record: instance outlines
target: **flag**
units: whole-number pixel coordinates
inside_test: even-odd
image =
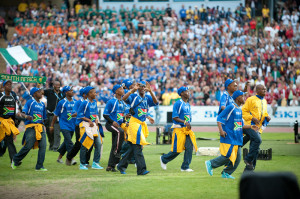
[[[0,48],[0,52],[8,64],[13,65],[18,65],[38,59],[38,55],[37,52],[26,47],[18,46],[14,46],[16,47],[4,48]]]

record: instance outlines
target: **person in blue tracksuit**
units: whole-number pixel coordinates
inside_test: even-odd
[[[74,114],[74,110],[75,100],[73,100],[74,93],[72,87],[70,86],[64,86],[62,90],[63,94],[66,96],[63,100],[59,101],[54,112],[54,116],[50,127],[50,132],[53,133],[54,125],[57,120],[59,117],[59,121],[60,129],[64,137],[64,142],[63,142],[58,150],[59,154],[57,161],[59,163],[63,163],[62,157],[63,157],[66,152],[70,152],[73,146],[72,138],[74,133],[75,127],[75,121],[76,119]]]
[[[232,97],[234,102],[226,107],[217,118],[217,124],[219,129],[220,135],[220,150],[221,156],[218,157],[211,160],[205,161],[206,168],[209,175],[213,176],[213,169],[221,166],[226,165],[222,172],[221,178],[235,179],[231,174],[235,171],[239,164],[241,159],[241,147],[243,144],[243,129],[246,129],[250,128],[254,129],[258,129],[258,127],[254,125],[244,125],[244,123],[240,106],[245,103],[244,96],[245,93],[239,90],[233,93]]]
[[[237,83],[235,81],[231,79],[227,79],[225,82],[225,90],[222,96],[221,96],[219,108],[218,115],[229,105],[233,103],[235,101],[232,98],[233,93],[237,90]]]
[[[118,84],[114,86],[112,90],[115,96],[115,97],[109,100],[106,105],[104,111],[103,116],[106,120],[107,121],[105,126],[107,130],[111,132],[112,134],[112,145],[109,159],[108,164],[108,168],[107,166],[106,171],[109,171],[116,172],[115,166],[119,163],[121,155],[120,152],[124,139],[124,131],[121,126],[126,121],[125,118],[125,112],[126,106],[122,98],[124,94],[123,84]]]

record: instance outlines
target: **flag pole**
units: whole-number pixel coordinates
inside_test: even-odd
[[[15,71],[6,59],[3,55],[4,54],[0,53],[3,58],[7,64],[13,72],[16,76],[17,74]],[[27,88],[23,82],[20,82],[26,90],[31,97],[29,89]]]

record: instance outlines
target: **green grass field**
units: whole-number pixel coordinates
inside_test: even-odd
[[[183,153],[167,165],[168,169],[165,171],[161,169],[159,158],[162,153],[166,153],[170,151],[170,145],[155,145],[155,133],[150,133],[148,141],[153,144],[144,148],[144,153],[148,169],[152,172],[146,176],[137,176],[135,166],[130,164],[126,175],[121,175],[119,172],[115,173],[107,172],[104,170],[96,170],[80,171],[78,165],[69,167],[55,162],[59,153],[55,152],[47,151],[44,165],[48,170],[48,172],[37,172],[34,170],[37,158],[37,150],[32,150],[23,161],[22,165],[15,170],[11,170],[7,151],[3,157],[0,157],[0,188],[1,194],[0,198],[101,198],[191,198],[238,198],[239,180],[243,171],[245,164],[242,162],[234,174],[236,180],[230,180],[222,179],[220,173],[222,168],[215,169],[212,177],[208,175],[203,161],[214,158],[206,156],[193,156],[193,160],[190,166],[195,171],[190,173],[181,173],[180,168],[183,158]],[[292,144],[287,144],[293,142],[293,135],[290,133],[264,133],[262,136],[263,141],[261,149],[273,148],[273,160],[269,161],[258,161],[256,171],[290,171],[296,174],[299,181],[300,177],[300,145]],[[106,133],[103,152],[100,163],[103,167],[107,166],[111,143],[110,134]],[[198,147],[219,146],[219,141],[197,141]],[[217,133],[203,133],[198,132],[195,137],[218,138]],[[22,134],[18,137],[17,144],[17,150],[20,150]],[[79,161],[78,154],[75,160]]]

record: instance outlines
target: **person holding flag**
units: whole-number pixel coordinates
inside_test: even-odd
[[[19,166],[21,161],[22,161],[32,148],[39,148],[38,154],[38,158],[37,163],[35,167],[36,171],[48,171],[45,169],[43,164],[45,159],[46,147],[47,143],[46,142],[46,135],[45,130],[44,121],[47,117],[46,108],[44,103],[40,101],[42,97],[42,89],[34,87],[30,90],[30,94],[34,98],[28,101],[27,101],[23,109],[23,113],[21,114],[25,119],[25,131],[22,143],[24,145],[20,151],[14,156],[12,163],[12,169],[16,169],[16,166]]]
[[[123,100],[122,101],[122,97],[124,94],[124,90],[123,88],[124,84],[118,84],[114,86],[112,90],[115,95],[115,97],[109,100],[106,105],[104,111],[103,116],[107,121],[105,126],[107,130],[111,132],[112,134],[112,145],[109,159],[108,164],[108,168],[107,166],[106,171],[109,171],[116,172],[115,165],[119,163],[121,155],[120,152],[124,139],[124,131],[121,127],[124,122],[126,122],[125,117],[125,110],[126,106]]]
[[[160,160],[161,166],[163,170],[166,170],[167,168],[166,164],[174,159],[185,149],[184,160],[181,166],[181,171],[186,172],[194,172],[189,166],[192,160],[192,156],[193,148],[197,151],[197,147],[195,135],[191,128],[191,120],[192,122],[190,103],[189,105],[188,101],[190,97],[189,87],[180,87],[177,92],[180,97],[181,95],[181,99],[174,103],[172,116],[173,122],[173,127],[172,144],[171,151],[167,154],[161,155]]]
[[[16,153],[17,153],[16,148],[14,144],[14,137],[18,135],[19,131],[15,124],[16,116],[17,112],[18,114],[17,102],[17,98],[16,94],[12,92],[12,81],[10,80],[4,80],[3,83],[4,91],[0,93],[0,144],[3,139],[7,147],[9,152],[10,161],[11,163],[13,158]],[[5,148],[4,152],[7,149]]]
[[[239,164],[241,159],[241,147],[243,143],[243,129],[259,129],[254,125],[244,125],[242,115],[242,111],[240,106],[245,103],[244,96],[245,93],[239,90],[233,93],[232,98],[234,102],[226,107],[217,118],[217,124],[219,129],[220,135],[220,150],[221,156],[218,157],[211,160],[205,161],[206,168],[209,175],[212,176],[213,174],[213,169],[221,166],[226,165],[222,172],[221,178],[235,179],[231,174],[235,171]]]
[[[149,108],[158,105],[158,101],[154,94],[153,90],[152,92],[149,82],[141,81],[140,83],[135,85],[135,87],[126,94],[122,98],[126,103],[130,105],[130,109],[129,111],[131,115],[128,128],[128,138],[129,148],[117,166],[117,168],[122,174],[126,174],[125,172],[127,168],[128,164],[128,160],[134,155],[136,163],[137,169],[137,175],[146,175],[150,172],[147,170],[146,165],[144,157],[142,150],[144,145],[148,145],[149,143],[145,141],[149,134],[148,128],[145,120],[148,119],[152,125],[154,123],[154,119],[148,116],[148,112]],[[150,95],[146,94],[147,91]],[[137,91],[138,89],[138,93],[134,93]]]
[[[74,108],[75,102],[73,99],[74,94],[71,86],[66,86],[62,88],[62,93],[66,96],[63,100],[59,101],[54,112],[54,116],[50,127],[51,134],[54,130],[54,125],[57,120],[58,117],[59,119],[59,123],[61,131],[64,137],[64,141],[61,145],[59,149],[57,151],[60,153],[58,157],[57,162],[63,164],[62,158],[66,152],[70,152],[73,146],[72,138],[74,133],[75,127],[75,115],[73,110]],[[77,162],[73,161],[72,165],[77,164],[75,163]]]
[[[246,129],[243,131],[245,135],[244,137],[243,144],[244,146],[250,139],[250,146],[249,153],[245,156],[244,161],[246,165],[245,171],[251,171],[255,169],[256,164],[256,160],[258,156],[260,148],[259,148],[262,141],[261,138],[261,134],[268,124],[271,119],[267,111],[267,102],[264,98],[266,94],[266,87],[263,85],[256,85],[256,91],[257,95],[249,97],[246,101],[244,106],[242,107],[243,115],[243,119],[245,120],[245,124],[250,125],[255,125],[260,129],[254,130],[256,129]]]
[[[99,165],[101,154],[101,150],[103,131],[101,124],[99,123],[97,103],[95,99],[96,97],[96,92],[94,88],[90,86],[85,88],[84,92],[87,97],[87,100],[83,101],[80,106],[77,113],[77,118],[79,119],[80,141],[82,145],[80,149],[80,170],[88,170],[86,165],[87,159],[87,152],[91,148],[93,144],[95,145],[94,156],[92,167],[92,169],[104,169]]]

